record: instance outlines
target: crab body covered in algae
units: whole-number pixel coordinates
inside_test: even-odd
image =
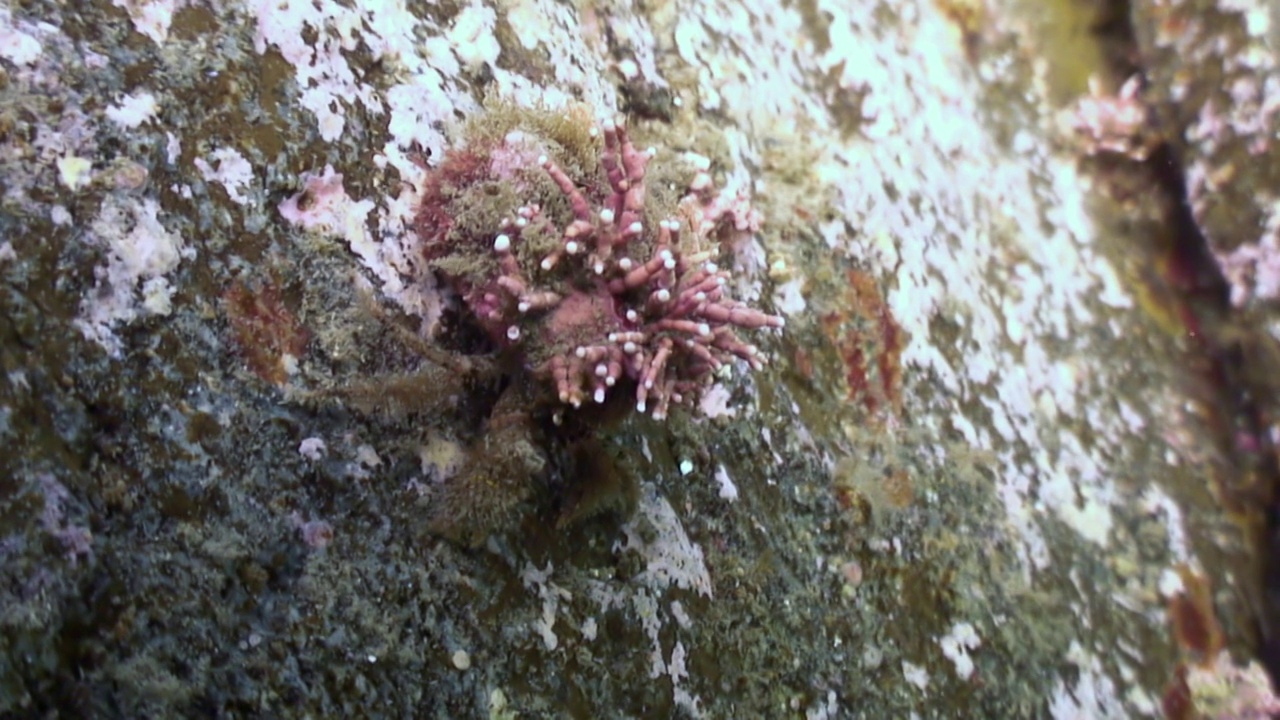
[[[663,419],[675,406],[694,406],[721,368],[739,358],[754,369],[764,364],[758,349],[739,338],[738,331],[782,327],[784,321],[727,297],[728,273],[717,266],[719,231],[734,217],[715,202],[715,191],[704,167],[676,183],[674,174],[656,180],[648,167],[655,151],[635,148],[619,120],[596,122],[581,108],[558,113],[504,109],[468,124],[461,145],[447,151],[429,171],[414,225],[428,270],[457,295],[451,356],[438,349],[423,348],[429,359],[461,378],[496,373],[499,391],[464,467],[431,497],[433,531],[476,543],[511,522],[539,485],[535,478],[556,475],[568,487],[579,477],[610,472],[594,442],[598,429],[632,411]]]

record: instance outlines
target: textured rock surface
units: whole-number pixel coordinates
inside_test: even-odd
[[[1280,290],[1280,257],[1277,253],[1280,219],[1277,213],[1276,113],[1280,108],[1276,52],[1280,34],[1274,19],[1274,4],[1262,2],[1165,2],[1135,3],[1137,40],[1143,55],[1150,59],[1151,100],[1164,111],[1171,140],[1184,154],[1190,204],[1231,285],[1231,300],[1235,306],[1274,309]]]
[[[1263,270],[1233,276],[1229,257],[1251,246],[1262,269],[1274,237],[1236,234],[1234,222],[1270,229],[1270,164],[1220,155],[1224,131],[1253,158],[1269,153],[1274,20],[1267,5],[1134,2],[1134,22],[1064,2],[1035,7],[991,2],[626,3],[511,0],[406,7],[400,2],[99,0],[71,11],[51,0],[0,6],[0,363],[0,713],[115,716],[660,717],[1135,717],[1211,705],[1223,682],[1247,686],[1256,708],[1272,700],[1250,654],[1265,640],[1262,538],[1272,479],[1266,387],[1255,368],[1270,340],[1226,308],[1270,298]],[[760,339],[770,367],[724,378],[695,415],[629,419],[602,439],[619,464],[641,480],[633,507],[553,531],[536,519],[471,551],[430,536],[420,490],[449,474],[476,421],[447,411],[397,422],[289,401],[294,391],[412,370],[420,364],[357,299],[363,288],[431,334],[449,300],[421,277],[410,223],[423,176],[417,157],[438,158],[487,98],[625,113],[636,140],[710,166],[718,186],[761,212],[760,230],[723,249],[739,297],[788,319],[785,335]],[[1178,166],[1105,158],[1088,161],[1068,122],[1094,73],[1115,93],[1138,59],[1148,62],[1158,147],[1188,161],[1190,220],[1181,203]],[[1218,89],[1228,73],[1260,109],[1252,131],[1225,122]],[[1194,261],[1206,237],[1232,285]],[[1176,43],[1193,4],[1217,13]],[[1227,57],[1180,47],[1201,37]]]

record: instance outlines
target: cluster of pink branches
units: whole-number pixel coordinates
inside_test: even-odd
[[[493,290],[476,299],[472,308],[490,323],[506,324],[506,338],[513,343],[521,341],[521,315],[545,312],[541,328],[542,339],[555,347],[560,339],[568,341],[534,370],[554,382],[560,401],[577,407],[589,398],[601,404],[614,386],[634,383],[636,410],[664,418],[670,405],[695,396],[733,355],[758,368],[763,364],[757,349],[738,338],[735,329],[782,328],[784,321],[726,297],[727,272],[718,268],[708,252],[683,252],[680,240],[681,224],[677,219],[663,219],[653,234],[645,236],[645,169],[654,152],[637,150],[619,123],[604,121],[602,163],[610,190],[597,209],[558,164],[544,156],[537,160],[567,199],[573,219],[563,230],[561,243],[540,261],[542,271],[551,271],[563,262],[578,261],[593,282],[556,291],[534,286],[522,273],[513,251],[520,230],[541,216],[538,206],[522,206],[492,244],[500,271]],[[642,248],[647,257],[634,257],[629,252]],[[649,236],[652,242],[635,242]]]

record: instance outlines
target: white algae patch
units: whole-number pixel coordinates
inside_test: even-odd
[[[113,355],[120,355],[122,345],[112,329],[118,324],[126,323],[142,315],[166,315],[171,312],[174,289],[167,276],[183,258],[195,257],[195,250],[185,246],[181,238],[167,230],[158,218],[159,207],[155,200],[119,199],[111,195],[104,202],[99,215],[90,226],[92,239],[105,248],[108,264],[97,269],[95,289],[82,302],[78,325],[86,337],[99,343]]]

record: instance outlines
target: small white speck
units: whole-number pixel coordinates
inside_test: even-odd
[[[902,668],[904,676],[907,682],[915,686],[922,692],[926,691],[928,684],[928,675],[926,670],[922,667],[906,661],[902,661]]]
[[[736,500],[739,496],[738,489],[728,474],[722,464],[716,467],[715,478],[719,485],[719,497],[727,501],[732,502]]]
[[[376,450],[371,446],[367,444],[361,444],[356,451],[356,461],[367,468],[371,468],[380,466],[382,462]]]
[[[121,96],[116,105],[108,106],[104,112],[109,119],[119,126],[126,129],[135,129],[152,118],[157,111],[158,107],[155,97],[150,92],[140,91],[131,95]]]
[[[629,58],[621,61],[617,64],[617,70],[623,77],[629,80],[633,79],[640,74],[639,66],[634,60]]]
[[[1183,592],[1185,587],[1182,577],[1172,569],[1167,569],[1162,572],[1158,581],[1158,587],[1161,595],[1167,598],[1171,598]]]
[[[327,452],[327,446],[321,438],[315,437],[310,437],[303,440],[299,446],[299,453],[305,458],[311,461],[317,461],[324,457]]]
[[[68,155],[56,161],[59,173],[59,178],[63,185],[74,191],[86,186],[92,178],[91,170],[93,165],[90,160],[81,157]]]

